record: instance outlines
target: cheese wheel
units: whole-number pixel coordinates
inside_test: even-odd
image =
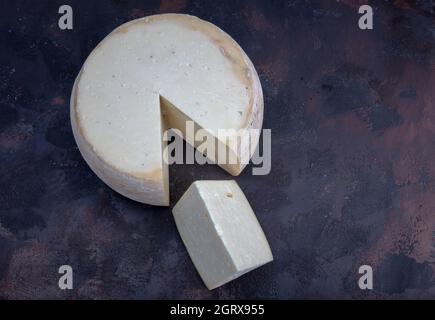
[[[218,164],[232,175],[239,175],[246,163],[241,159],[249,159],[258,143],[258,135],[250,136],[251,143],[240,143],[249,138],[248,131],[240,137],[221,139],[218,135],[218,129],[261,129],[263,116],[263,98],[261,86],[258,76],[250,60],[240,47],[230,36],[214,25],[192,16],[179,14],[161,14],[130,21],[114,30],[89,55],[75,81],[71,98],[71,120],[74,136],[81,153],[92,170],[109,186],[126,197],[144,203],[155,205],[169,205],[168,167],[163,157],[165,146],[162,136],[166,128],[176,128],[185,134],[186,120],[194,121],[195,130],[202,129],[237,158],[237,164]],[[216,154],[206,154],[210,159],[217,160]],[[188,141],[197,147],[197,143]]]

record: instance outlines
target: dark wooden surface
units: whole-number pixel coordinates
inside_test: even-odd
[[[435,254],[435,31],[432,1],[375,1],[374,31],[361,31],[358,27],[358,1],[169,1],[66,1],[74,8],[74,31],[62,31],[57,27],[58,9],[64,1],[1,1],[0,13],[0,298],[141,298],[281,298],[435,298],[434,270]],[[112,191],[95,176],[82,159],[72,136],[69,118],[69,99],[73,81],[86,57],[102,38],[121,23],[143,16],[163,12],[183,12],[199,16],[216,24],[237,40],[254,62],[262,82],[265,100],[265,128],[272,128],[272,172],[266,176],[252,176],[249,167],[236,179],[252,205],[269,240],[275,261],[210,293],[201,282],[176,230],[170,208],[157,208],[133,202]],[[172,205],[193,181],[199,179],[229,179],[228,175],[217,167],[187,165],[170,168]],[[357,287],[358,266],[368,264],[374,268],[374,291],[362,291]],[[74,291],[58,290],[58,266],[69,263],[74,269]]]

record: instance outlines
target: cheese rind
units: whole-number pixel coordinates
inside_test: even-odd
[[[162,139],[163,131],[167,126],[175,126],[183,132],[186,120],[194,121],[196,128],[205,128],[215,137],[219,129],[260,129],[263,117],[263,96],[258,76],[250,60],[234,40],[216,26],[192,16],[175,14],[163,14],[131,21],[119,27],[106,37],[90,54],[76,80],[71,99],[71,121],[75,138],[83,156],[94,172],[107,184],[120,193],[134,200],[155,205],[169,205],[168,170],[162,154],[165,146]],[[238,175],[246,165],[240,159],[249,159],[258,142],[258,136],[254,136],[253,148],[248,149],[249,143],[237,143],[236,136],[223,144],[239,159],[235,165],[220,165],[231,174]],[[164,108],[172,108],[167,117],[161,117],[161,98],[171,103]],[[171,114],[184,115],[173,120]],[[248,130],[241,140],[249,139]]]
[[[178,230],[190,256],[203,281],[210,290],[220,286],[260,266],[273,260],[272,254],[266,238],[252,209],[242,191],[234,180],[229,181],[197,181],[192,184],[173,209],[173,213]]]

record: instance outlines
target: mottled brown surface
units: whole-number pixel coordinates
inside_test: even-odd
[[[114,1],[105,3],[93,1],[71,1],[75,16],[73,31],[60,31],[57,26],[57,12],[60,2],[5,2],[1,5],[0,36],[0,298],[68,298],[164,298],[435,298],[434,266],[435,260],[435,44],[434,5],[429,1],[406,1],[376,2],[373,32],[358,30],[358,6],[365,1],[170,1]],[[254,208],[268,238],[276,260],[210,293],[201,282],[178,235],[169,209],[138,204],[115,193],[102,183],[87,166],[78,152],[70,128],[68,103],[73,81],[88,54],[106,34],[125,21],[160,12],[186,12],[215,23],[237,40],[251,58],[261,78],[265,99],[265,128],[272,128],[272,172],[266,176],[252,176],[249,166],[237,180]],[[170,168],[172,200],[178,199],[194,179],[230,179],[223,170],[212,166],[177,166]],[[370,292],[357,289],[358,266],[369,263],[374,269],[374,290]],[[74,269],[74,291],[62,291],[57,288],[58,266],[69,263]]]

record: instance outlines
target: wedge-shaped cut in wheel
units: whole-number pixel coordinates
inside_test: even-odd
[[[184,132],[186,120],[193,120],[196,129],[205,129],[218,145],[222,145],[238,159],[236,164],[218,164],[232,175],[240,174],[258,143],[258,135],[253,135],[249,143],[249,129],[261,129],[263,114],[263,96],[258,76],[248,57],[233,39],[214,25],[189,15],[164,14],[131,21],[119,27],[106,37],[93,51],[87,59],[75,82],[71,99],[71,120],[75,139],[84,158],[95,173],[107,184],[118,192],[136,201],[156,205],[169,205],[168,169],[163,157],[164,145],[162,135],[166,128],[172,127]],[[246,130],[241,137],[235,135],[223,140],[218,135],[218,129]],[[206,154],[210,159],[216,160],[216,154]]]

